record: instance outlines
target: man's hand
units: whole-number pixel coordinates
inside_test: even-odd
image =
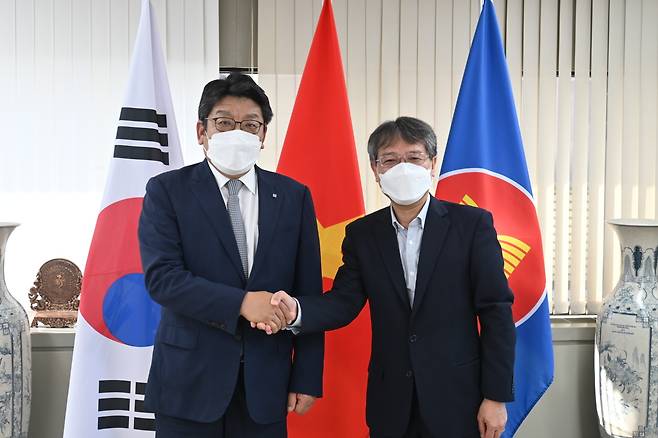
[[[270,304],[273,306],[278,306],[282,311],[287,320],[286,323],[288,325],[295,321],[297,317],[297,301],[284,291],[279,291],[271,296]],[[251,323],[252,328],[257,328],[271,334],[276,333],[267,323],[258,321]]]
[[[288,412],[294,411],[298,414],[302,415],[306,413],[312,406],[315,402],[316,398],[312,396],[298,393],[289,393],[288,398]]]
[[[247,292],[243,300],[240,310],[240,314],[252,324],[261,323],[265,325],[265,331],[269,334],[275,333],[279,330],[287,325],[286,317],[282,308],[284,306],[274,305],[271,304],[273,293],[262,291],[257,292]]]
[[[477,416],[478,426],[481,438],[499,438],[505,429],[505,427],[507,420],[507,413],[505,403],[484,399],[481,405]]]
[[[290,324],[296,320],[297,316],[297,301],[284,291],[279,291],[272,295],[271,300],[271,304],[275,306],[279,306],[283,310],[285,315],[287,319],[287,323]]]

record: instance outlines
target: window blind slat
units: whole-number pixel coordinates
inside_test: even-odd
[[[589,200],[587,264],[587,313],[599,313],[602,298],[603,262],[603,244],[605,225],[604,208],[605,192],[604,188],[605,180],[605,132],[606,114],[608,23],[608,0],[594,0],[592,6],[592,32],[591,43],[592,47],[591,88],[591,125],[589,171],[588,180]]]
[[[622,158],[623,109],[624,95],[623,79],[624,75],[624,58],[625,46],[624,42],[625,14],[625,0],[610,0],[609,19],[608,77],[607,117],[606,124],[606,161],[605,184],[605,216],[607,220],[620,217],[622,213],[622,172],[621,168]],[[619,269],[620,257],[618,240],[611,227],[606,225],[603,253],[604,259],[604,281],[603,286],[606,294],[612,290],[619,276]]]
[[[587,295],[585,278],[587,273],[586,256],[586,249],[588,237],[587,220],[588,209],[587,204],[587,180],[589,149],[589,109],[590,40],[591,0],[578,0],[576,4],[575,49],[575,97],[574,120],[574,143],[572,149],[571,185],[572,197],[571,209],[572,213],[570,281],[570,304],[572,313],[580,314],[585,313]]]
[[[559,45],[558,76],[557,155],[559,159],[555,174],[556,182],[556,217],[555,240],[554,273],[554,313],[565,314],[569,312],[570,221],[570,199],[571,132],[573,113],[572,97],[573,93],[571,76],[573,49],[573,0],[561,0],[559,12]]]
[[[539,52],[540,56],[539,65],[539,110],[538,133],[538,161],[542,164],[537,167],[537,176],[538,186],[533,188],[536,200],[540,225],[544,238],[542,243],[544,254],[546,282],[550,304],[552,301],[553,260],[555,236],[555,175],[557,135],[557,79],[555,73],[557,69],[557,60],[558,0],[545,0],[541,2],[540,19],[541,33]]]

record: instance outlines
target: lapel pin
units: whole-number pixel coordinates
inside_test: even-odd
[[[277,198],[277,194],[275,193],[273,193],[272,196],[273,198]]]

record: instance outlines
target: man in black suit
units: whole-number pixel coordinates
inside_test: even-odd
[[[322,295],[319,241],[313,205],[308,188],[284,176],[255,167],[272,113],[267,95],[248,75],[234,74],[206,84],[201,97],[196,133],[207,159],[199,163],[155,176],[148,183],[139,225],[139,240],[147,288],[152,298],[162,306],[161,321],[157,332],[145,399],[146,406],[155,412],[157,438],[282,438],[286,436],[286,415],[290,409],[303,414],[322,393],[323,333],[295,337],[287,330],[272,336],[251,328],[248,321],[266,320],[274,333],[287,324],[283,310],[271,304],[272,291],[288,290],[293,294]]]
[[[372,170],[383,191],[391,200],[391,206],[368,215],[348,225],[342,246],[343,262],[336,275],[332,290],[322,296],[297,296],[297,303],[281,291],[273,296],[273,303],[284,302],[292,309],[298,309],[293,327],[299,333],[314,333],[344,327],[355,318],[368,300],[371,314],[372,346],[367,392],[367,421],[373,438],[413,437],[436,438],[479,437],[496,438],[503,432],[507,417],[505,403],[513,399],[513,374],[515,331],[511,310],[513,297],[504,275],[502,256],[491,214],[485,210],[438,200],[429,194],[436,167],[436,136],[429,125],[415,118],[401,117],[380,125],[369,138],[368,147]],[[258,328],[265,329],[268,324],[260,323]]]

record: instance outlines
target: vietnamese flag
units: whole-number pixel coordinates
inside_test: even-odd
[[[322,258],[323,283],[326,290],[330,289],[337,270],[342,263],[341,247],[346,225],[365,214],[346,85],[333,13],[330,0],[325,0],[322,9],[304,70],[278,166],[277,172],[287,175],[308,186],[312,194],[318,221]],[[368,431],[365,421],[365,395],[370,345],[369,311],[366,307],[355,321],[345,328],[326,333],[324,395],[305,416],[291,415],[288,427],[290,438],[305,438],[368,437]]]

